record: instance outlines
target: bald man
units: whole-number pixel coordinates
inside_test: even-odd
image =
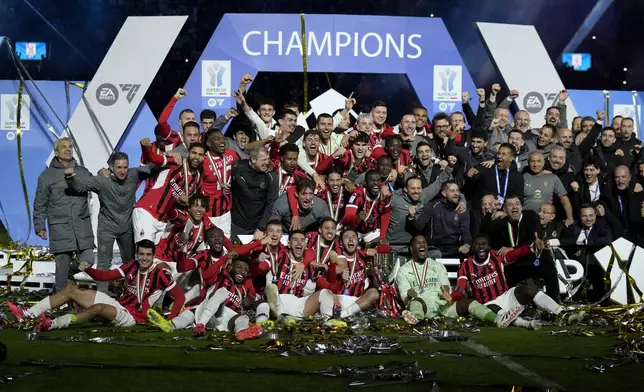
[[[560,221],[556,219],[556,209],[554,205],[546,202],[539,207],[538,214],[540,223],[537,229],[537,235],[546,241],[553,248],[557,247],[561,244],[562,238],[564,243],[570,242],[571,236],[571,231]],[[539,269],[544,280],[547,294],[557,302],[560,302],[560,293],[558,279],[558,273],[556,269],[556,260],[553,259],[552,254],[549,250],[544,250],[539,258]],[[558,258],[562,258],[558,252],[555,252]]]
[[[606,205],[608,214],[612,214],[619,222],[623,233],[614,230],[615,237],[623,236],[632,242],[640,246],[644,246],[644,230],[642,229],[644,222],[644,217],[642,213],[642,208],[644,205],[644,193],[641,185],[632,179],[632,175],[628,166],[620,165],[615,168],[613,183],[609,193],[602,195],[601,202]]]
[[[579,172],[581,168],[582,160],[582,155],[577,147],[574,142],[573,134],[571,130],[567,128],[560,128],[557,132],[557,137],[559,145],[563,146],[566,151],[566,157],[568,162],[575,172]]]

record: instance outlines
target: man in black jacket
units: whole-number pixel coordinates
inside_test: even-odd
[[[613,227],[613,232],[616,238],[623,237],[639,246],[644,247],[644,218],[641,211],[644,204],[644,193],[641,185],[632,180],[632,175],[627,166],[622,165],[615,168],[613,181],[606,187],[607,191],[601,198],[601,202],[606,206],[606,212],[613,215],[619,222],[620,227]]]
[[[231,225],[231,237],[235,238],[241,234],[254,234],[255,239],[261,239],[267,223],[270,220],[274,204],[278,196],[278,180],[276,175],[268,172],[270,167],[270,157],[267,148],[262,146],[249,151],[250,160],[236,161],[231,170],[231,192],[232,196]]]
[[[562,221],[556,219],[556,210],[554,205],[550,204],[542,204],[538,211],[539,221],[539,225],[537,229],[537,234],[539,238],[549,242],[550,246],[558,246],[561,241],[567,241],[570,233]],[[560,300],[560,295],[558,275],[556,267],[557,260],[553,256],[553,252],[557,258],[557,250],[546,249],[540,256],[539,268],[546,287],[546,293],[558,303]],[[562,267],[567,268],[564,264]]]
[[[470,180],[478,189],[478,195],[477,200],[473,201],[473,206],[479,207],[479,200],[487,193],[495,193],[502,207],[505,197],[512,195],[519,197],[522,202],[524,195],[524,182],[523,175],[511,167],[516,155],[516,151],[513,145],[504,142],[499,148],[496,159],[496,164],[490,168],[485,167],[481,165],[470,169],[467,174]]]
[[[432,258],[442,258],[461,257],[469,252],[472,239],[470,231],[470,216],[468,211],[460,213],[456,211],[460,196],[460,189],[454,181],[449,181],[442,184],[441,199],[437,201],[431,201],[423,207],[422,213],[414,215],[414,223],[416,231],[424,235],[430,247],[429,254]]]
[[[508,251],[515,249],[521,246],[531,244],[535,239],[535,234],[539,225],[539,219],[536,212],[528,210],[522,212],[522,198],[515,195],[508,195],[505,200],[505,204],[503,209],[506,215],[503,219],[493,220],[490,225],[489,234],[491,238],[491,243],[492,249],[500,249],[498,253],[502,258]],[[505,270],[506,278],[509,287],[513,287],[519,282],[530,278],[534,279],[539,277],[539,272],[535,264],[536,258],[532,253],[531,255],[524,257],[511,264],[507,265]]]

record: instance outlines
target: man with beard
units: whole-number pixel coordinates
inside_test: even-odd
[[[518,110],[514,115],[514,129],[517,129],[522,132],[524,141],[530,141],[536,144],[538,135],[531,129],[531,123],[530,114],[525,110]]]
[[[173,131],[167,121],[177,101],[187,95],[186,90],[179,88],[159,117],[157,126],[154,131],[157,138],[157,144],[160,140],[164,147],[163,151],[168,152],[173,151],[178,153],[185,159],[188,153],[188,147],[193,144],[200,142],[200,127],[196,120],[195,114],[191,109],[186,109],[180,112],[178,120],[181,132]]]
[[[116,327],[131,327],[138,323],[146,323],[146,312],[153,302],[157,294],[166,290],[174,299],[174,306],[169,318],[171,319],[177,316],[183,307],[185,300],[184,294],[172,279],[170,272],[153,263],[155,246],[151,240],[142,240],[136,244],[136,259],[127,262],[116,269],[106,271],[93,269],[87,261],[81,261],[79,268],[96,281],[108,281],[125,280],[125,287],[122,295],[116,300],[104,293],[89,289],[83,289],[73,283],[68,284],[65,289],[41,300],[29,309],[25,309],[8,302],[9,308],[21,324],[26,319],[39,319],[34,330],[38,332],[67,328],[71,325],[76,325],[85,323],[95,318],[105,321]],[[57,309],[72,301],[84,310],[79,313],[69,313],[51,320],[44,314],[50,310]]]
[[[557,128],[550,124],[544,124],[540,130],[539,135],[537,141],[537,151],[539,151],[543,154],[544,158],[548,157],[552,149],[556,144],[556,137]]]
[[[547,251],[541,254],[539,266],[548,296],[555,300],[556,302],[560,302],[560,295],[558,275],[555,263],[559,260],[564,260],[561,257],[556,260],[553,259],[552,254],[557,254],[557,247],[559,247],[562,241],[564,242],[568,241],[571,231],[560,221],[556,219],[556,210],[554,205],[546,203],[540,206],[538,211],[539,221],[539,226],[537,230],[537,237],[548,243],[548,247],[553,247],[552,251]],[[565,271],[567,267],[562,262],[562,267]]]
[[[277,174],[269,173],[270,165],[270,156],[266,147],[257,147],[250,151],[250,160],[236,161],[231,170],[231,190],[232,198],[231,221],[231,234],[234,239],[240,234],[249,234],[254,233],[254,238],[259,239],[263,238],[266,225],[272,214],[274,204],[278,196],[279,188]]]
[[[605,116],[605,114],[603,110],[596,111],[597,120],[596,120],[589,116],[585,117],[581,120],[581,130],[575,137],[575,143],[577,146],[581,146],[584,140],[589,139],[590,148],[592,148],[600,134]],[[582,159],[586,158],[582,154]],[[592,136],[591,131],[593,131]]]
[[[413,113],[416,118],[416,124],[415,122],[416,130],[416,135],[427,137],[431,134],[431,127],[428,123],[428,112],[426,108],[422,106],[418,106],[413,109]]]
[[[308,165],[308,167],[314,171],[314,179],[317,185],[321,179],[316,170],[320,162],[326,157],[323,153],[319,151],[320,137],[318,130],[309,130],[304,133],[300,156],[298,156],[298,163],[304,159]],[[304,171],[305,170],[300,166]]]
[[[428,253],[429,257],[436,259],[443,258],[461,257],[469,252],[472,237],[470,231],[470,216],[468,211],[458,211],[457,207],[460,201],[461,193],[457,184],[451,180],[442,184],[440,200],[430,202],[422,207],[422,212],[414,215],[413,224],[416,232],[424,235],[431,247]]]
[[[497,153],[496,160],[496,164],[490,168],[483,166],[478,166],[469,170],[467,174],[470,180],[478,189],[477,201],[487,193],[492,193],[496,194],[501,206],[504,204],[505,197],[509,195],[515,195],[523,199],[524,182],[522,174],[512,168],[512,164],[516,156],[516,151],[513,145],[504,142],[500,147]]]
[[[400,189],[404,183],[404,173],[398,173],[393,167],[393,159],[388,155],[382,155],[377,160],[375,169],[380,175],[383,187],[387,187],[391,191],[395,189]],[[361,186],[365,185],[367,172],[364,172],[355,181],[356,186]]]
[[[468,143],[468,139],[469,133],[465,133],[465,125],[466,127],[465,117],[463,113],[458,111],[450,114],[450,125],[451,131],[450,136],[449,134],[450,139],[454,141],[454,145],[458,147],[466,147]]]
[[[413,156],[415,154],[418,144],[427,140],[422,136],[417,134],[416,129],[416,116],[412,113],[405,113],[402,117],[400,123],[392,132],[387,134],[387,136],[383,135],[384,138],[388,137],[397,133],[400,136],[402,144],[402,149]]]
[[[316,230],[320,219],[329,217],[329,210],[324,201],[318,197],[314,195],[315,185],[311,180],[305,179],[297,183],[295,191],[295,195],[297,200],[298,218],[300,229],[305,233]],[[271,219],[278,219],[282,222],[284,233],[288,233],[292,227],[292,221],[293,217],[289,203],[288,193],[281,196],[276,200],[272,210]]]
[[[349,200],[345,210],[345,217],[342,219],[349,222],[354,221],[354,226],[358,231],[366,242],[378,239],[385,240],[387,234],[390,221],[391,207],[391,196],[384,196],[381,192],[380,188],[381,180],[381,174],[377,171],[371,168],[366,174],[366,183],[365,187],[356,187],[353,195]]]
[[[566,226],[570,226],[574,221],[573,212],[572,207],[565,188],[557,176],[551,173],[544,173],[545,160],[541,152],[537,151],[530,154],[528,171],[523,174],[524,178],[524,210],[530,210],[537,211],[542,204],[547,203],[553,203],[555,193],[563,206],[566,213]]]
[[[556,315],[561,313],[565,310],[550,297],[540,290],[533,282],[515,287],[508,286],[505,278],[504,266],[532,253],[540,255],[546,244],[537,238],[533,244],[525,245],[502,256],[496,250],[491,250],[488,237],[484,234],[475,238],[473,244],[473,255],[460,265],[458,275],[457,289],[452,295],[452,299],[459,299],[464,296],[467,289],[471,287],[472,295],[477,301],[492,309],[498,308],[497,327],[505,328],[512,324],[525,328],[540,329],[540,324],[537,320],[527,321],[519,316],[528,304],[533,303],[540,309]],[[580,321],[586,313],[580,313],[567,316],[567,321],[569,325]]]
[[[368,278],[368,264],[377,253],[384,253],[391,250],[385,245],[363,251],[358,249],[358,233],[353,229],[349,228],[344,230],[340,235],[341,246],[338,257],[347,267],[341,274],[341,279],[337,280],[332,272],[336,267],[332,263],[329,268],[328,281],[325,277],[318,279],[318,285],[323,285],[333,291],[340,305],[340,313],[339,318],[344,319],[376,306],[380,297],[379,290],[373,285],[376,281],[373,277]]]
[[[317,176],[317,168],[319,161],[316,166],[311,164],[315,156],[319,156],[318,161],[331,156],[338,157],[344,155],[345,150],[343,146],[348,146],[349,136],[340,134],[333,132],[333,119],[331,115],[327,113],[322,113],[317,117],[316,124],[316,129],[318,137],[317,147],[318,151],[314,154],[312,144],[306,140],[307,133],[299,140],[295,143],[301,148],[301,153],[298,159],[298,165],[303,171],[312,177]]]
[[[440,316],[452,318],[463,317],[470,314],[487,323],[493,323],[497,320],[496,314],[475,300],[464,298],[455,300],[449,292],[450,284],[445,266],[437,261],[430,258],[428,254],[428,245],[423,235],[417,235],[412,240],[410,244],[412,258],[401,267],[396,276],[395,281],[400,296],[407,309],[403,313],[403,318],[410,324],[416,324],[422,319]]]
[[[601,200],[607,207],[607,213],[610,213],[617,218],[623,230],[623,234],[619,235],[640,246],[644,246],[644,229],[643,231],[644,216],[642,216],[642,208],[644,205],[644,193],[641,185],[632,180],[631,172],[627,166],[622,165],[615,168],[614,175],[614,186],[607,187],[607,193],[602,195]],[[613,228],[615,234],[617,228]]]
[[[601,166],[601,170],[609,176],[613,173],[616,167],[623,164],[627,165],[627,161],[630,157],[625,157],[625,152],[617,147],[615,131],[610,127],[606,127],[601,130],[601,140],[599,145],[593,150],[600,161]]]
[[[446,114],[441,112],[436,114],[432,119],[433,138],[428,142],[438,157],[446,157],[449,155],[457,155],[454,151],[457,147],[455,146],[454,141],[449,139],[450,123],[449,116]]]
[[[617,148],[623,151],[624,156],[631,156],[632,151],[636,145],[642,145],[642,142],[634,136],[634,120],[629,117],[624,117],[621,121],[619,132],[616,131],[618,139]]]
[[[472,163],[468,167],[468,171],[470,167],[474,167],[484,162],[493,160],[495,159],[494,155],[487,148],[488,144],[487,139],[487,134],[483,132],[473,131],[471,138],[469,149],[469,155]]]
[[[422,182],[422,188],[426,188],[436,180],[442,170],[438,164],[441,161],[433,155],[433,151],[428,143],[424,142],[420,142],[417,147],[414,162],[408,169],[405,174],[405,181],[411,177],[419,177]]]
[[[98,220],[97,239],[98,245],[97,268],[101,270],[109,269],[112,261],[114,242],[118,244],[122,260],[132,260],[134,256],[134,238],[132,226],[132,207],[136,201],[136,193],[139,183],[147,179],[150,175],[150,167],[146,166],[138,168],[129,168],[129,159],[127,154],[122,152],[114,152],[109,160],[109,174],[105,176],[100,174],[96,176],[87,178],[78,178],[74,167],[65,169],[65,179],[72,190],[76,193],[95,192],[98,196],[100,203],[100,208]],[[97,291],[107,292],[107,282],[101,282],[97,284]]]
[[[521,198],[511,195],[506,198],[503,208],[506,215],[505,218],[493,220],[490,225],[489,233],[492,243],[491,242],[492,249],[499,249],[498,254],[502,257],[508,252],[512,250],[517,249],[521,246],[532,243],[539,224],[539,220],[536,212],[529,210],[522,211],[522,205]],[[537,269],[538,263],[534,256],[535,255],[523,257],[508,267],[505,274],[508,281],[509,287],[513,287],[519,282],[528,279],[533,279],[539,276]]]
[[[253,138],[253,131],[250,125],[246,122],[238,121],[240,122],[233,122],[226,133],[225,148],[234,150],[238,154],[240,158],[245,160],[249,159],[248,152],[258,145],[265,145],[265,140],[251,141]]]
[[[546,164],[546,169],[558,177],[565,189],[570,200],[572,195],[571,183],[575,181],[575,173],[566,160],[566,150],[561,146],[555,146],[552,150]],[[557,219],[562,220],[566,219],[566,213],[564,208],[559,199],[555,199],[554,203],[557,213]],[[574,213],[574,205],[573,207],[573,215]],[[574,202],[571,199],[571,204]]]
[[[201,192],[202,182],[202,172],[205,150],[203,144],[191,144],[188,149],[188,156],[181,166],[175,166],[160,173],[150,190],[141,197],[136,204],[132,215],[135,241],[143,239],[148,239],[158,243],[167,224],[165,213],[176,205],[187,206],[189,197],[193,194]]]
[[[578,147],[573,143],[573,134],[571,130],[567,128],[560,128],[558,131],[557,137],[559,144],[565,148],[566,152],[567,160],[572,168],[577,172],[581,169],[582,158],[582,154]]]
[[[621,124],[624,117],[620,115],[615,115],[617,116],[614,116],[612,121],[611,126],[615,131],[617,135],[621,134]]]
[[[567,108],[565,102],[569,95],[566,89],[559,92],[558,102],[554,106],[550,107],[546,110],[545,119],[546,123],[554,127],[555,127],[555,132],[557,128],[564,128],[568,127],[567,122]]]
[[[441,161],[440,167],[440,173],[435,180],[428,186],[423,189],[421,178],[415,177],[408,177],[405,182],[405,187],[393,193],[391,201],[391,216],[387,234],[387,238],[395,253],[400,254],[405,254],[408,250],[408,244],[411,239],[411,232],[413,232],[413,227],[414,217],[421,214],[422,208],[438,195],[443,184],[451,179],[451,170],[446,161]]]
[[[213,127],[205,133],[205,144],[208,149],[203,164],[203,192],[210,200],[212,204],[208,210],[208,218],[211,223],[224,231],[226,237],[231,237],[231,218],[230,213],[232,206],[232,198],[230,190],[231,168],[234,163],[240,159],[238,154],[233,149],[226,149],[225,137],[221,131]]]
[[[599,160],[594,157],[591,157],[583,163],[583,180],[573,181],[570,186],[572,190],[571,200],[573,205],[573,210],[576,216],[580,211],[580,207],[584,204],[591,204],[595,206],[599,204],[600,197],[605,194],[609,194],[607,187],[607,182],[604,178],[600,176],[601,171],[600,167],[601,167]]]
[[[353,194],[353,185],[350,181],[343,179],[341,174],[337,171],[332,171],[327,175],[326,182],[326,187],[322,189],[316,189],[316,195],[321,199],[325,201],[331,218],[339,224],[345,215],[344,212],[347,202]]]
[[[509,143],[513,145],[517,151],[517,155],[514,162],[518,171],[523,172],[528,165],[528,156],[532,151],[536,150],[536,144],[532,141],[524,141],[524,135],[520,130],[513,129],[509,134]]]
[[[33,218],[34,229],[37,236],[44,240],[48,239],[44,221],[47,221],[50,239],[49,245],[55,261],[56,269],[54,290],[61,291],[67,286],[73,253],[79,261],[93,261],[94,238],[88,206],[88,196],[86,192],[79,193],[71,191],[63,180],[66,169],[73,168],[81,181],[92,176],[87,169],[79,165],[73,156],[73,145],[71,139],[64,137],[57,140],[54,146],[55,156],[48,167],[39,175],[34,203]]]
[[[393,168],[396,172],[396,177],[405,173],[407,168],[412,162],[412,158],[411,153],[407,150],[403,149],[403,142],[400,135],[393,134],[385,139],[384,146],[384,154],[375,154],[373,157],[377,159],[381,156],[385,154],[391,158],[393,164]]]
[[[251,268],[251,275],[254,281],[254,285],[259,294],[263,294],[264,287],[269,283],[277,283],[277,261],[282,253],[288,253],[288,249],[282,243],[283,232],[281,220],[270,220],[267,225],[266,232],[266,236],[260,241],[266,245],[261,249],[255,249],[250,256],[252,261]]]
[[[289,236],[289,252],[280,254],[277,263],[277,282],[266,284],[265,293],[272,315],[277,318],[283,314],[296,317],[310,317],[319,311],[324,317],[332,317],[334,302],[332,293],[327,289],[323,289],[308,296],[304,295],[307,283],[312,275],[312,268],[304,258],[304,254],[306,246],[306,239],[305,234],[299,231],[293,231]]]

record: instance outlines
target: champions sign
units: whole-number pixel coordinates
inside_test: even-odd
[[[231,95],[245,73],[255,77],[259,71],[276,72],[303,72],[303,55],[307,57],[308,72],[402,74],[407,75],[422,104],[432,112],[461,110],[460,96],[463,89],[473,92],[475,88],[459,54],[442,21],[436,18],[422,18],[346,15],[304,15],[306,46],[302,41],[302,22],[300,14],[225,14],[185,85],[189,95],[176,104],[173,117],[184,109],[214,108],[219,115],[236,105]],[[432,70],[440,70],[433,77]]]

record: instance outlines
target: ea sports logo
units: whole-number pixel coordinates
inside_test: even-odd
[[[534,114],[538,113],[543,109],[544,105],[544,98],[540,93],[536,92],[530,92],[524,96],[523,105],[524,103],[524,109],[530,113]]]
[[[117,88],[113,84],[107,83],[102,83],[96,91],[96,98],[99,103],[105,106],[110,106],[116,103],[118,99],[119,94]]]

